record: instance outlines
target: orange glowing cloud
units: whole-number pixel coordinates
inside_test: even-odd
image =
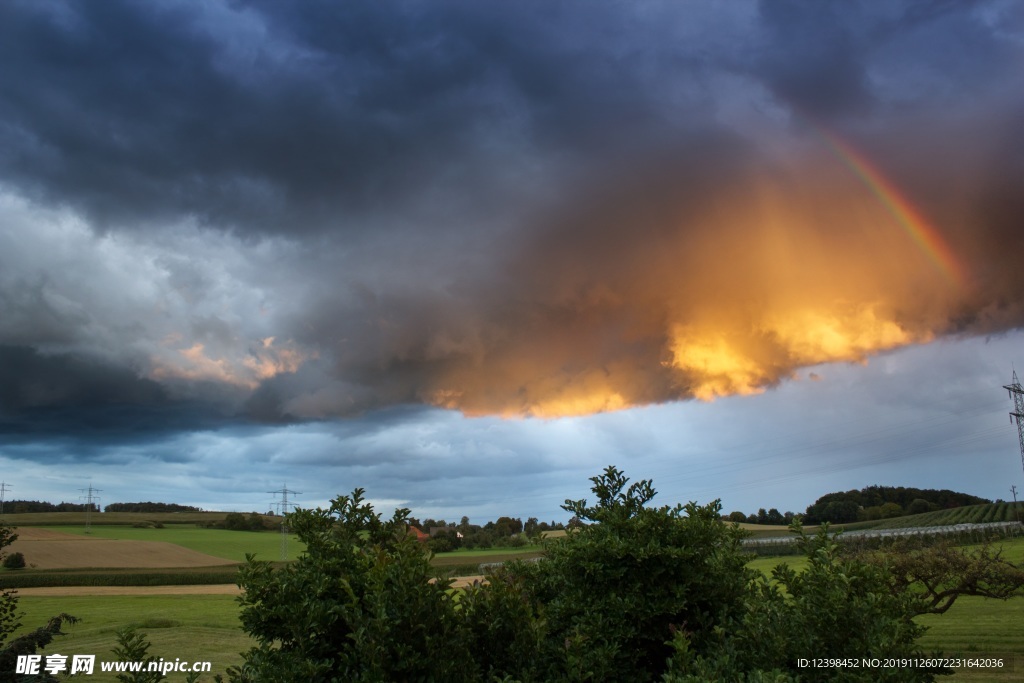
[[[771,173],[753,172],[731,187],[684,191],[678,208],[671,202],[620,211],[599,199],[595,210],[526,246],[510,274],[516,283],[514,299],[494,305],[499,314],[477,322],[472,356],[454,351],[411,360],[421,369],[417,399],[471,415],[538,416],[582,415],[666,401],[755,394],[795,376],[797,369],[831,362],[862,362],[876,354],[963,330],[963,310],[978,310],[979,293],[967,285],[967,266],[957,254],[954,241],[912,209],[910,202],[862,158],[851,174],[852,152],[844,149],[844,164],[822,149],[793,168],[777,167]],[[1021,316],[1019,305],[996,312],[983,326],[1005,326]],[[450,329],[435,332],[453,348]]]
[[[305,361],[316,356],[315,352],[303,352],[292,341],[279,346],[274,346],[274,337],[268,337],[244,349],[232,349],[213,357],[203,343],[196,342],[191,346],[152,359],[153,368],[149,375],[155,379],[165,380],[169,379],[218,382],[254,390],[262,381],[283,373],[295,373]],[[172,339],[180,339],[176,334]]]

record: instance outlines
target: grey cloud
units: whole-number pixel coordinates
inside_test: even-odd
[[[635,372],[626,393],[635,402],[654,402],[689,396],[689,387],[664,373],[666,321],[672,313],[661,275],[687,302],[745,294],[743,284],[678,274],[701,271],[694,242],[718,228],[703,225],[714,207],[748,200],[761,177],[786,174],[766,148],[807,142],[797,111],[844,125],[888,162],[909,155],[901,181],[932,170],[931,194],[946,194],[958,170],[941,162],[928,139],[903,140],[919,122],[878,105],[915,72],[879,80],[899,60],[901,37],[913,38],[929,75],[942,73],[944,41],[964,46],[963,66],[943,76],[948,86],[976,85],[987,61],[1013,52],[1012,41],[984,11],[943,4],[905,3],[880,9],[868,4],[651,5],[639,12],[634,4],[520,3],[499,6],[458,3],[140,4],[110,1],[101,5],[13,3],[0,7],[0,176],[11,190],[84,217],[89,231],[135,239],[108,268],[109,251],[84,249],[81,258],[14,264],[0,282],[0,340],[30,347],[106,351],[119,372],[155,378],[172,397],[219,402],[227,419],[288,423],[357,414],[390,405],[434,400],[457,377],[496,368],[509,375],[480,390],[482,406],[530,404],[530,382],[513,375],[520,365],[539,356],[532,381],[550,386]],[[1018,281],[993,236],[1013,239],[1021,208],[1004,179],[1000,190],[962,192],[980,237],[969,260],[991,268],[982,291],[939,332],[1003,329],[1020,323]],[[244,372],[268,338],[295,343],[305,362],[270,376]],[[766,91],[739,97],[757,125],[744,126],[725,115],[719,80],[726,75]],[[989,71],[977,110],[1018,111],[1020,102],[994,97],[995,85],[1011,81],[1002,65]],[[972,110],[957,107],[935,113],[951,136],[976,133]],[[1012,138],[977,168],[1002,176],[1021,137]],[[763,379],[769,387],[791,368],[783,357]],[[184,373],[182,354],[192,352],[207,373]],[[921,90],[920,107],[947,101],[936,88]],[[745,252],[732,243],[718,255],[735,265]],[[152,289],[127,304],[136,281]],[[758,118],[758,107],[777,107],[782,113]],[[131,264],[146,264],[127,278],[117,271]],[[229,381],[237,387],[217,393],[216,384]]]
[[[101,358],[65,353],[43,354],[27,347],[0,345],[0,441],[7,443],[31,442],[40,439],[69,439],[88,451],[92,445],[138,439],[151,439],[158,435],[216,426],[225,416],[215,405],[192,400],[174,400],[158,382],[141,378],[131,369],[113,364]]]
[[[700,6],[684,12],[667,3],[638,14],[628,2],[586,7],[573,3],[533,3],[506,5],[349,3],[158,5],[112,2],[101,5],[12,3],[4,6],[0,82],[11,95],[0,100],[1,175],[11,184],[38,200],[74,206],[101,228],[161,225],[188,215],[216,228],[299,234],[328,228],[350,234],[403,222],[413,213],[434,231],[445,231],[456,220],[484,230],[497,205],[521,201],[522,188],[568,160],[581,167],[607,162],[615,150],[653,147],[695,115],[707,116],[710,110],[696,99],[709,56],[728,47],[714,42],[705,26],[730,30],[735,21],[728,11]]]

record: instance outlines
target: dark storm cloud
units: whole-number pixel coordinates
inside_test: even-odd
[[[721,75],[755,79],[787,105],[822,119],[864,114],[888,94],[873,76],[903,69],[905,77],[948,90],[999,81],[1012,55],[975,4],[763,2],[759,7],[656,3],[640,10],[631,3],[231,3],[5,3],[0,10],[0,176],[30,197],[83,210],[101,229],[193,217],[215,227],[295,233],[326,228],[354,231],[399,220],[440,231],[457,219],[480,231],[497,203],[516,200],[511,181],[530,171],[544,175],[543,161],[577,157],[580,165],[626,164],[623,151],[643,154],[681,137],[705,136],[721,113],[713,94]],[[920,48],[910,61],[899,50],[908,39]],[[520,154],[537,157],[524,167]]]
[[[754,41],[754,48],[746,53],[744,67],[763,81],[780,100],[795,108],[799,114],[824,122],[872,122],[872,115],[908,107],[933,107],[1003,86],[1018,70],[1016,41],[1005,39],[1022,28],[1021,8],[997,3],[969,3],[940,1],[816,3],[791,0],[768,0],[758,3],[763,30]]]
[[[826,3],[810,3],[788,0],[770,1],[760,3],[761,15],[764,21],[768,42],[754,67],[780,97],[801,107],[817,117],[831,118],[838,114],[862,114],[872,99],[866,79],[865,49],[855,32],[862,27],[862,9],[852,4]]]
[[[846,280],[859,293],[851,253],[916,274],[927,267],[905,250],[864,247],[846,234],[884,219],[876,203],[867,209],[825,193],[839,186],[864,204],[863,188],[807,150],[817,124],[855,139],[930,207],[958,217],[943,228],[979,274],[979,291],[949,307],[898,295],[886,322],[912,330],[905,344],[948,333],[998,330],[1021,324],[1020,280],[999,240],[1016,237],[1021,210],[1012,176],[1021,135],[1010,124],[1018,113],[1019,21],[1001,4],[895,3],[397,3],[20,3],[0,5],[0,181],[6,191],[81,220],[74,253],[51,259],[47,246],[67,237],[57,229],[0,277],[0,341],[61,353],[102,353],[105,365],[82,379],[98,395],[125,396],[125,404],[158,405],[141,390],[154,382],[174,407],[188,400],[215,402],[234,419],[280,423],[331,418],[413,401],[515,415],[568,395],[567,412],[581,413],[694,396],[703,378],[689,365],[675,375],[665,367],[711,351],[685,336],[694,316],[748,301],[788,274],[756,261],[777,245],[757,210],[763,200],[779,224],[795,221],[793,263],[809,269],[800,294]],[[744,319],[745,329],[714,332],[766,343],[748,352],[759,366],[721,392],[774,386],[801,365],[868,355],[874,346],[822,358],[783,338],[785,331]],[[71,390],[39,410],[84,405]],[[930,294],[932,281],[910,279],[894,289]],[[882,326],[880,347],[896,345],[891,329]],[[133,376],[140,394],[122,393],[121,382]],[[586,402],[590,394],[618,397],[621,402]]]
[[[98,4],[5,3],[0,32],[0,115],[3,119],[0,171],[7,182],[44,201],[70,205],[85,212],[100,227],[149,224],[190,215],[217,227],[298,232],[327,227],[355,230],[397,210],[439,211],[446,217],[477,202],[469,198],[497,191],[501,163],[512,163],[523,148],[590,149],[622,140],[608,135],[611,126],[632,128],[631,139],[664,126],[655,84],[635,78],[640,68],[684,67],[676,50],[650,55],[636,43],[614,37],[625,7],[579,8],[572,5],[489,6],[453,3],[355,4],[318,3],[246,5],[111,2]]]
[[[108,443],[132,439],[153,438],[157,435],[212,427],[220,422],[213,407],[195,401],[175,401],[162,386],[151,380],[139,378],[135,372],[97,358],[68,354],[45,355],[26,347],[0,345],[0,441],[7,444],[44,438],[67,439],[84,445],[92,441]]]

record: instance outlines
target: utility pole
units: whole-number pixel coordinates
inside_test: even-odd
[[[288,489],[284,484],[281,490],[268,492],[282,497],[280,501],[274,504],[277,505],[282,516],[281,531],[280,561],[286,561],[288,553],[288,539],[289,531],[286,522],[286,515],[289,513],[290,509],[295,507],[295,503],[288,500],[289,494],[294,495],[301,495],[302,492],[293,491]]]
[[[1016,418],[1022,461],[1022,467],[1024,467],[1024,423],[1021,422],[1024,420],[1024,387],[1022,387],[1014,369],[1012,377],[1014,381],[1009,385],[1004,385],[1014,402],[1014,411],[1009,414],[1012,425],[1015,417]]]
[[[1015,516],[1016,520],[1020,523],[1020,513],[1017,506],[1017,499],[1016,492],[1017,494],[1017,489],[1016,485],[1011,485],[1010,489],[1013,496]]]
[[[3,511],[3,507],[5,496],[6,491],[13,487],[5,482],[0,482],[0,520],[2,520]]]
[[[79,497],[85,499],[86,512],[85,533],[90,535],[91,531],[91,514],[94,502],[101,499],[93,494],[101,492],[101,490],[95,489],[91,484],[86,488],[78,489],[81,491],[86,492],[86,495]]]

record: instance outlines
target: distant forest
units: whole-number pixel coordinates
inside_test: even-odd
[[[113,503],[109,504],[104,508],[105,512],[142,512],[146,513],[157,512],[202,512],[201,508],[170,503],[146,502],[138,502],[134,503]]]
[[[57,504],[41,501],[11,500],[3,504],[4,511],[12,514],[46,512],[85,512],[88,504],[62,502]],[[166,503],[141,502],[137,503],[112,503],[103,508],[107,512],[200,512],[202,508]],[[99,507],[95,504],[91,504],[91,511],[99,512]]]
[[[62,502],[58,504],[40,501],[10,500],[3,503],[3,511],[13,514],[24,513],[47,512],[85,512],[88,504]],[[98,512],[100,508],[95,504],[91,504],[91,510]]]
[[[991,500],[945,489],[941,490],[900,487],[872,486],[861,489],[825,494],[808,507],[803,521],[807,524],[834,523],[846,523],[890,518],[964,506],[991,503]]]

